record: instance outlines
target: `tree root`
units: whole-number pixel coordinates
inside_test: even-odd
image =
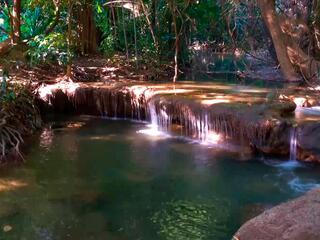
[[[20,146],[22,142],[23,144],[23,139],[21,133],[17,130],[13,129],[13,127],[7,126],[2,126],[1,130],[0,131],[0,137],[1,141],[0,145],[1,151],[0,160],[5,159],[8,153],[13,150],[23,161],[24,159],[20,151]]]
[[[34,98],[32,94],[29,90],[24,87],[12,85],[9,90],[14,92],[16,96],[13,100],[5,100],[1,99],[0,104],[0,163],[6,162],[10,158],[12,154],[20,160],[24,161],[24,157],[20,151],[20,147],[24,141],[23,142],[23,137],[29,134],[40,125],[38,120],[39,118],[39,112],[34,104]]]

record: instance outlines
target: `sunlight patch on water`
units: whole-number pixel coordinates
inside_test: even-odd
[[[190,141],[196,143],[207,146],[211,146],[223,144],[222,143],[223,136],[222,135],[212,131],[209,132],[202,138],[198,140],[194,139],[184,136],[177,136],[169,134],[167,131],[161,131],[158,126],[153,124],[149,124],[145,129],[138,130],[137,133],[141,134],[158,139],[175,138],[180,139],[184,139],[190,142]]]
[[[219,202],[211,201],[211,204],[201,203],[190,201],[179,200],[166,203],[159,212],[155,213],[151,220],[158,229],[158,233],[164,240],[182,240],[205,239],[209,239],[213,236],[222,238],[226,238],[226,227],[229,214],[226,202]]]
[[[207,100],[203,100],[202,99],[201,104],[206,105],[212,105],[220,103],[228,103],[231,101],[227,99],[205,99]]]
[[[214,145],[220,143],[221,143],[222,139],[222,135],[219,134],[215,132],[211,131],[207,134],[207,135],[205,139],[202,142],[201,140],[201,144],[206,145]]]
[[[27,186],[27,183],[24,182],[19,180],[6,180],[2,179],[1,181],[0,179],[0,192],[5,192],[14,190],[18,188],[21,188]]]
[[[92,136],[88,138],[91,140],[102,141],[109,141],[116,137],[116,135],[114,134],[110,134],[108,135],[96,136]]]

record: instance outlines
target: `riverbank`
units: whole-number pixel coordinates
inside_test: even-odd
[[[1,121],[0,126],[0,146],[1,150],[0,159],[0,165],[11,162],[20,161],[24,159],[23,155],[20,151],[21,146],[24,144],[24,138],[33,134],[35,130],[41,128],[41,118],[39,113],[35,104],[35,97],[28,87],[20,84],[14,84],[2,82],[1,87],[2,95],[1,93],[0,106],[1,109],[0,116]]]

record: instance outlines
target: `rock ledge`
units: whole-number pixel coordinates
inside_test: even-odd
[[[242,226],[234,236],[232,240],[290,240],[320,240],[320,188],[318,188],[309,192],[303,196],[275,207],[250,220]]]

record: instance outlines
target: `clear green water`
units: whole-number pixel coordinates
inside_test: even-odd
[[[231,239],[233,234],[245,220],[267,207],[300,195],[320,182],[320,169],[308,167],[289,168],[290,166],[275,166],[279,163],[270,161],[266,164],[259,161],[239,162],[237,154],[223,150],[189,142],[185,140],[173,138],[157,139],[136,132],[145,127],[142,123],[96,119],[77,119],[86,124],[79,128],[65,128],[45,129],[40,136],[31,144],[26,163],[19,167],[0,170],[0,239],[51,240],[62,239],[87,240],[91,239],[98,240],[200,240],[204,239],[217,240]],[[10,232],[2,231],[5,225],[13,227]]]

